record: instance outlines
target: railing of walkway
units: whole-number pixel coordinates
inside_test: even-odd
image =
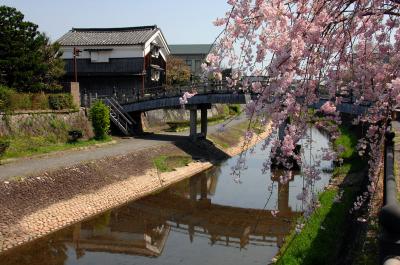
[[[89,106],[92,101],[99,98],[111,97],[118,101],[121,105],[163,98],[176,97],[181,97],[186,92],[201,94],[219,94],[242,93],[247,93],[253,95],[258,95],[250,88],[243,89],[243,85],[239,82],[235,85],[229,85],[227,81],[207,81],[209,82],[196,83],[188,85],[178,86],[165,86],[150,87],[137,91],[135,95],[120,94],[116,93],[112,95],[100,95],[96,93],[94,94],[84,95],[83,102],[82,102],[84,106]],[[338,91],[337,96],[342,98],[342,102],[352,104],[356,101],[350,89],[345,91]],[[321,99],[329,101],[330,97],[325,89],[321,88],[318,94]],[[360,105],[365,106],[371,105],[371,102],[361,102]],[[264,84],[269,83],[266,80],[261,82]]]
[[[141,91],[137,91],[136,95],[115,94],[113,95],[101,95],[96,93],[87,95],[84,96],[84,100],[88,106],[94,100],[101,98],[112,97],[117,100],[121,105],[125,104],[139,102],[156,99],[162,98],[175,97],[181,97],[186,92],[201,94],[214,94],[237,93],[252,93],[250,90],[244,91],[240,85],[233,86],[229,86],[226,81],[222,82],[219,82],[206,82],[180,86],[168,86],[148,87]]]
[[[395,134],[391,130],[391,126],[388,127],[386,134],[384,153],[384,205],[379,215],[379,219],[382,229],[380,239],[380,263],[386,265],[400,264],[400,205],[397,196],[397,187],[394,169],[394,140]]]

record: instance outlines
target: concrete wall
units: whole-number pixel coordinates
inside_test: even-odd
[[[89,138],[93,137],[93,133],[91,125],[83,110],[78,111],[28,111],[15,113],[10,115],[0,114],[0,137],[16,135],[45,136],[53,133],[61,137],[67,137],[68,130],[73,129],[78,129],[82,130],[85,138]]]
[[[71,94],[73,98],[73,103],[76,105],[74,106],[80,107],[81,105],[81,98],[79,82],[71,82],[70,84],[70,88]]]
[[[183,109],[161,109],[157,110],[147,111],[145,115],[146,123],[146,127],[161,127],[166,126],[167,121],[168,122],[185,121],[189,121],[190,117],[190,113],[189,110]],[[220,115],[224,113],[224,105],[220,104],[212,105],[212,109],[208,110],[208,117],[212,117]],[[200,110],[198,110],[198,117],[200,117]]]

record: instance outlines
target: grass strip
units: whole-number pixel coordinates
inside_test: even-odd
[[[320,207],[315,211],[307,221],[302,231],[298,234],[294,230],[285,240],[285,244],[280,250],[276,264],[283,265],[310,264],[333,264],[337,259],[343,245],[345,245],[346,235],[349,232],[346,228],[349,212],[352,207],[359,188],[357,185],[345,187],[339,203],[335,201],[339,192],[338,184],[324,191],[319,194]],[[332,178],[337,178],[339,183],[343,183],[345,179],[351,181],[357,180],[360,175],[356,173],[361,171],[366,165],[365,161],[359,158],[356,148],[357,142],[357,138],[353,131],[346,127],[340,127],[341,132],[341,136],[334,141],[333,146],[336,150],[342,150],[339,156],[344,162],[342,166],[337,166],[334,171]]]
[[[40,154],[44,154],[57,151],[62,151],[77,148],[85,147],[103,143],[109,142],[113,139],[110,137],[105,138],[107,139],[101,140],[97,140],[93,139],[87,140],[80,140],[76,142],[59,143],[50,141],[44,137],[38,136],[40,137],[13,137],[8,139],[10,143],[9,147],[1,158],[2,159],[10,159],[14,158],[27,157]]]
[[[400,202],[400,188],[399,190],[400,184],[400,176],[399,171],[400,173],[398,166],[400,162],[400,157],[399,147],[398,147],[400,144],[400,133],[394,129],[392,129],[395,134],[394,141],[395,146],[394,153],[394,157],[395,161],[394,166],[394,176],[395,174],[398,190],[398,199]]]
[[[190,156],[185,156],[175,155],[171,156],[165,155],[159,155],[153,159],[153,163],[156,168],[159,172],[170,172],[175,170],[175,168],[184,167],[182,166],[187,166],[192,160]]]
[[[336,166],[333,172],[333,177],[345,176],[348,174],[357,172],[361,170],[365,167],[365,161],[361,159],[358,155],[356,147],[358,142],[356,135],[351,131],[351,129],[345,126],[340,126],[341,135],[333,142],[333,146],[335,150],[343,150],[339,154],[339,158],[343,159],[344,163],[342,166]]]
[[[236,146],[240,139],[240,138],[244,136],[246,131],[248,128],[248,121],[246,121],[236,125],[217,133],[208,135],[207,138],[213,142],[213,143],[218,145],[222,147],[223,148],[228,148],[234,146]]]
[[[242,137],[244,137],[246,132],[249,128],[249,121],[245,121],[238,124],[220,132],[208,135],[207,138],[213,142],[215,144],[221,147],[226,149],[227,148],[236,146]],[[260,128],[261,127],[257,124],[252,124],[250,129],[256,134],[260,134],[264,132],[264,129]]]
[[[280,251],[280,255],[276,264],[283,265],[310,264],[328,264],[334,261],[339,251],[346,232],[343,228],[346,224],[346,216],[353,203],[355,196],[354,188],[345,188],[342,198],[340,203],[336,203],[335,199],[338,194],[338,189],[327,190],[321,193],[319,197],[320,203],[320,207],[312,215],[305,225],[302,231],[298,234],[294,231],[287,237],[284,245]]]

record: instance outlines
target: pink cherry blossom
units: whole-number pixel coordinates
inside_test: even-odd
[[[252,90],[254,93],[258,93],[262,92],[262,86],[261,82],[256,82],[252,83]]]
[[[214,77],[217,81],[221,81],[222,79],[222,73],[220,72],[214,72]]]
[[[271,210],[271,214],[274,218],[275,217],[278,215],[279,211],[280,210]]]
[[[222,28],[223,32],[216,41],[212,53],[207,56],[206,72],[220,72],[224,65],[234,70],[232,76],[226,78],[229,87],[235,88],[244,76],[265,76],[268,82],[251,84],[250,90],[259,94],[257,99],[249,102],[246,109],[247,117],[258,122],[266,117],[270,120],[271,129],[276,135],[280,130],[284,132],[283,140],[270,139],[268,143],[271,147],[271,154],[284,164],[290,166],[288,156],[301,161],[294,153],[294,148],[310,124],[314,124],[334,139],[339,136],[338,126],[341,122],[337,107],[350,101],[357,105],[370,104],[368,112],[357,118],[357,123],[368,125],[364,138],[359,141],[359,152],[369,156],[369,191],[357,198],[353,209],[357,209],[368,200],[368,196],[375,190],[381,159],[384,128],[379,124],[385,124],[391,112],[400,102],[400,3],[396,0],[379,1],[357,0],[348,5],[348,1],[334,0],[327,1],[307,0],[286,1],[274,0],[228,0],[230,10],[221,18],[216,20],[214,24]],[[311,190],[307,183],[297,198],[310,202],[305,215],[317,207]],[[317,160],[314,166],[304,168],[306,183],[315,181],[320,173],[316,166]],[[319,103],[321,99],[328,100],[317,112],[310,112],[309,106]],[[262,171],[266,172],[271,164],[266,160]],[[333,158],[336,156],[328,152],[321,158]],[[239,168],[244,168],[244,161],[241,157]]]
[[[183,96],[179,98],[179,101],[182,106],[183,106],[188,103],[188,99],[196,95],[197,94],[196,92],[194,93],[185,92]]]
[[[288,157],[293,155],[293,151],[295,147],[294,144],[292,137],[289,136],[291,135],[286,135],[282,143],[281,149],[283,154]]]
[[[336,109],[336,106],[330,101],[328,101],[322,105],[320,109],[326,114],[331,114],[335,113]]]

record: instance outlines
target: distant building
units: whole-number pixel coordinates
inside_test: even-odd
[[[178,44],[176,45],[169,45],[171,51],[171,55],[183,59],[190,68],[193,75],[199,76],[202,72],[201,65],[205,59],[211,48],[211,44]]]
[[[80,52],[77,58],[77,74],[80,85],[81,94],[86,93],[96,93],[99,95],[113,95],[131,97],[144,92],[145,88],[159,86],[165,83],[166,58],[170,53],[168,45],[160,29],[156,25],[152,26],[129,27],[123,28],[74,28],[68,32],[58,40],[61,46],[66,72],[65,81],[74,81],[74,58],[73,53],[74,49],[79,49]]]

